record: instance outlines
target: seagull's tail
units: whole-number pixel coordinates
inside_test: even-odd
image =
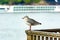
[[[42,23],[38,23],[41,25],[42,25]]]

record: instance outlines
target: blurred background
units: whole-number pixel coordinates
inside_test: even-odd
[[[29,28],[29,26],[25,24],[24,20],[21,18],[27,15],[31,18],[37,21],[42,23],[42,25],[32,26],[32,30],[37,30],[46,29],[50,29],[57,28],[55,29],[59,28],[58,29],[60,28],[60,13],[22,13],[18,12],[20,13],[16,12],[18,13],[0,13],[0,40],[27,40],[27,36],[25,32],[25,30],[28,30]]]
[[[0,0],[0,5],[60,5],[60,0]]]

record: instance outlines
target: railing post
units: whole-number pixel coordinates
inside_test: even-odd
[[[38,40],[38,35],[36,35],[36,40]]]
[[[40,36],[40,40],[42,40],[42,36]]]
[[[46,40],[46,36],[44,36],[44,40]]]
[[[31,40],[31,35],[27,35],[27,40]]]
[[[50,37],[48,37],[48,40],[50,40]]]

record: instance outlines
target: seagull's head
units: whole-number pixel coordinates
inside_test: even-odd
[[[21,19],[28,19],[30,17],[27,16],[25,16]]]

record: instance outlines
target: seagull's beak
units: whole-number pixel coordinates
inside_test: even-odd
[[[24,19],[23,17],[22,19]]]

